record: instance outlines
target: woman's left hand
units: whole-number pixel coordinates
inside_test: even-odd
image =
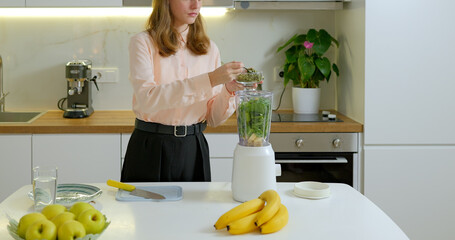
[[[229,93],[233,94],[235,91],[242,90],[244,89],[244,85],[241,84],[234,80],[231,81],[226,83],[225,82],[225,86]]]

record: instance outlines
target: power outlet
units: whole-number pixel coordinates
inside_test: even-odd
[[[99,83],[114,83],[118,82],[118,68],[92,68],[92,76],[98,76],[97,80],[95,80]]]
[[[280,82],[284,81],[284,77],[283,66],[276,66],[275,68],[274,66],[273,73],[273,78],[274,82]]]

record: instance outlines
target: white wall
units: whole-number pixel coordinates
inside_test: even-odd
[[[344,9],[336,12],[336,38],[340,41],[340,46],[337,58],[338,65],[341,70],[337,83],[337,103],[338,111],[361,123],[364,123],[365,79],[365,0],[352,0],[352,2],[344,4]]]
[[[120,82],[99,84],[100,92],[93,92],[94,106],[95,110],[130,109],[132,92],[128,79],[128,53],[127,48],[130,36],[142,30],[147,16],[134,17],[130,16],[80,17],[75,16],[61,17],[0,17],[0,53],[3,57],[4,65],[4,90],[10,93],[6,100],[6,110],[40,110],[57,109],[57,101],[66,95],[65,64],[75,58],[92,60],[94,67],[118,67]],[[282,83],[273,82],[273,68],[284,62],[284,53],[274,54],[277,48],[294,34],[303,32],[310,28],[324,28],[335,35],[335,11],[253,11],[231,11],[222,17],[206,17],[208,35],[218,44],[224,62],[235,60],[243,61],[246,65],[264,71],[266,79],[263,88],[275,91],[275,106],[282,89]],[[321,84],[323,97],[321,104],[322,109],[336,109],[336,77],[328,84]],[[287,89],[283,98],[282,109],[292,109],[291,90]],[[334,51],[328,53],[334,58]]]

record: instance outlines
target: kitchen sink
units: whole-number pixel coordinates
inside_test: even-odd
[[[46,112],[0,112],[0,123],[30,123],[45,113]]]

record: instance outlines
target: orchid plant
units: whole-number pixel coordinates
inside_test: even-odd
[[[329,81],[333,69],[337,76],[339,75],[339,71],[338,67],[335,63],[331,64],[329,59],[323,56],[333,43],[337,48],[339,45],[338,41],[331,36],[328,32],[323,29],[317,30],[310,28],[306,34],[296,34],[292,37],[283,45],[277,49],[277,53],[287,47],[292,43],[292,46],[285,51],[286,59],[283,67],[284,75],[284,86],[286,86],[290,80],[292,80],[294,87],[309,88],[319,88],[319,82],[325,80]]]

